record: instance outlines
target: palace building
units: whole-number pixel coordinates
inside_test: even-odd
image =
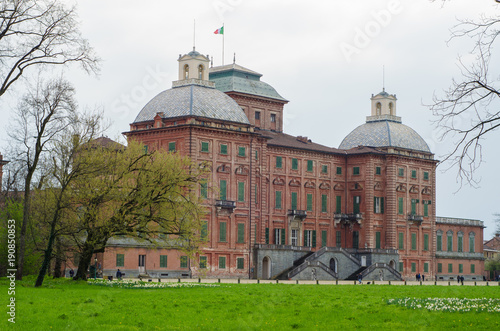
[[[147,103],[124,134],[130,139],[140,141],[147,149],[161,149],[188,156],[197,163],[205,162],[211,165],[210,178],[199,186],[199,193],[209,211],[204,223],[207,240],[198,257],[190,259],[174,247],[151,247],[132,238],[112,238],[108,243],[106,251],[97,255],[105,275],[113,275],[118,268],[128,277],[143,275],[162,278],[196,277],[282,279],[354,279],[361,273],[364,279],[400,280],[414,278],[417,273],[424,274],[427,279],[455,279],[459,275],[469,279],[482,279],[484,265],[482,253],[483,225],[481,221],[436,217],[436,169],[437,161],[425,141],[397,115],[397,97],[384,91],[370,97],[371,111],[365,122],[347,135],[337,148],[318,144],[305,137],[286,134],[283,129],[283,115],[287,101],[271,86],[261,80],[262,74],[235,64],[209,68],[209,58],[193,49],[187,54],[179,57],[179,79]]]

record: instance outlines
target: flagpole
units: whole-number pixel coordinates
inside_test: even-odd
[[[224,38],[225,34],[224,23],[223,24],[222,30],[223,34],[222,32],[223,37],[222,50],[222,65],[224,65]]]

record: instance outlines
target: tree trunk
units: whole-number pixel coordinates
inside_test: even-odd
[[[92,258],[94,251],[94,245],[89,243],[89,242],[93,242],[92,241],[88,239],[92,239],[90,234],[89,234],[85,243],[83,247],[83,249],[80,255],[80,261],[79,259],[78,269],[74,278],[74,280],[87,280],[87,272],[89,268]]]
[[[47,249],[45,250],[44,259],[37,278],[35,285],[35,287],[40,287],[43,283],[44,278],[47,273],[49,269],[52,256],[53,246],[55,235],[54,233],[55,225],[53,226],[54,222],[52,222],[51,227],[51,231],[49,236],[49,240],[47,245]]]
[[[16,277],[17,280],[22,280],[24,263],[25,252],[26,240],[26,234],[27,226],[29,219],[30,199],[31,187],[31,183],[33,172],[31,169],[28,169],[28,173],[25,182],[25,186],[23,212],[23,218],[21,227],[21,231],[19,237],[19,242],[18,259]]]

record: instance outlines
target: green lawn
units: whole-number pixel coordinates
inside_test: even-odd
[[[490,298],[494,308],[500,309],[500,286],[435,286],[341,285],[337,286],[317,285],[251,284],[216,284],[211,287],[196,286],[191,287],[148,289],[111,288],[64,280],[47,280],[42,288],[33,288],[33,280],[18,281],[16,289],[16,325],[8,324],[4,308],[1,316],[0,329],[39,330],[193,330],[201,329],[216,330],[243,330],[247,329],[274,330],[305,329],[311,330],[353,329],[357,328],[393,330],[398,329],[418,330],[423,329],[444,330],[449,329],[500,330],[500,312],[454,312],[407,308],[396,304],[388,304],[389,299],[416,298]],[[0,279],[1,290],[6,293],[7,280]],[[2,308],[6,306],[8,298],[2,294]]]

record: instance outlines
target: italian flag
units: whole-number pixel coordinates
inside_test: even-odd
[[[222,27],[220,28],[216,30],[215,30],[214,34],[224,34],[224,27]]]

